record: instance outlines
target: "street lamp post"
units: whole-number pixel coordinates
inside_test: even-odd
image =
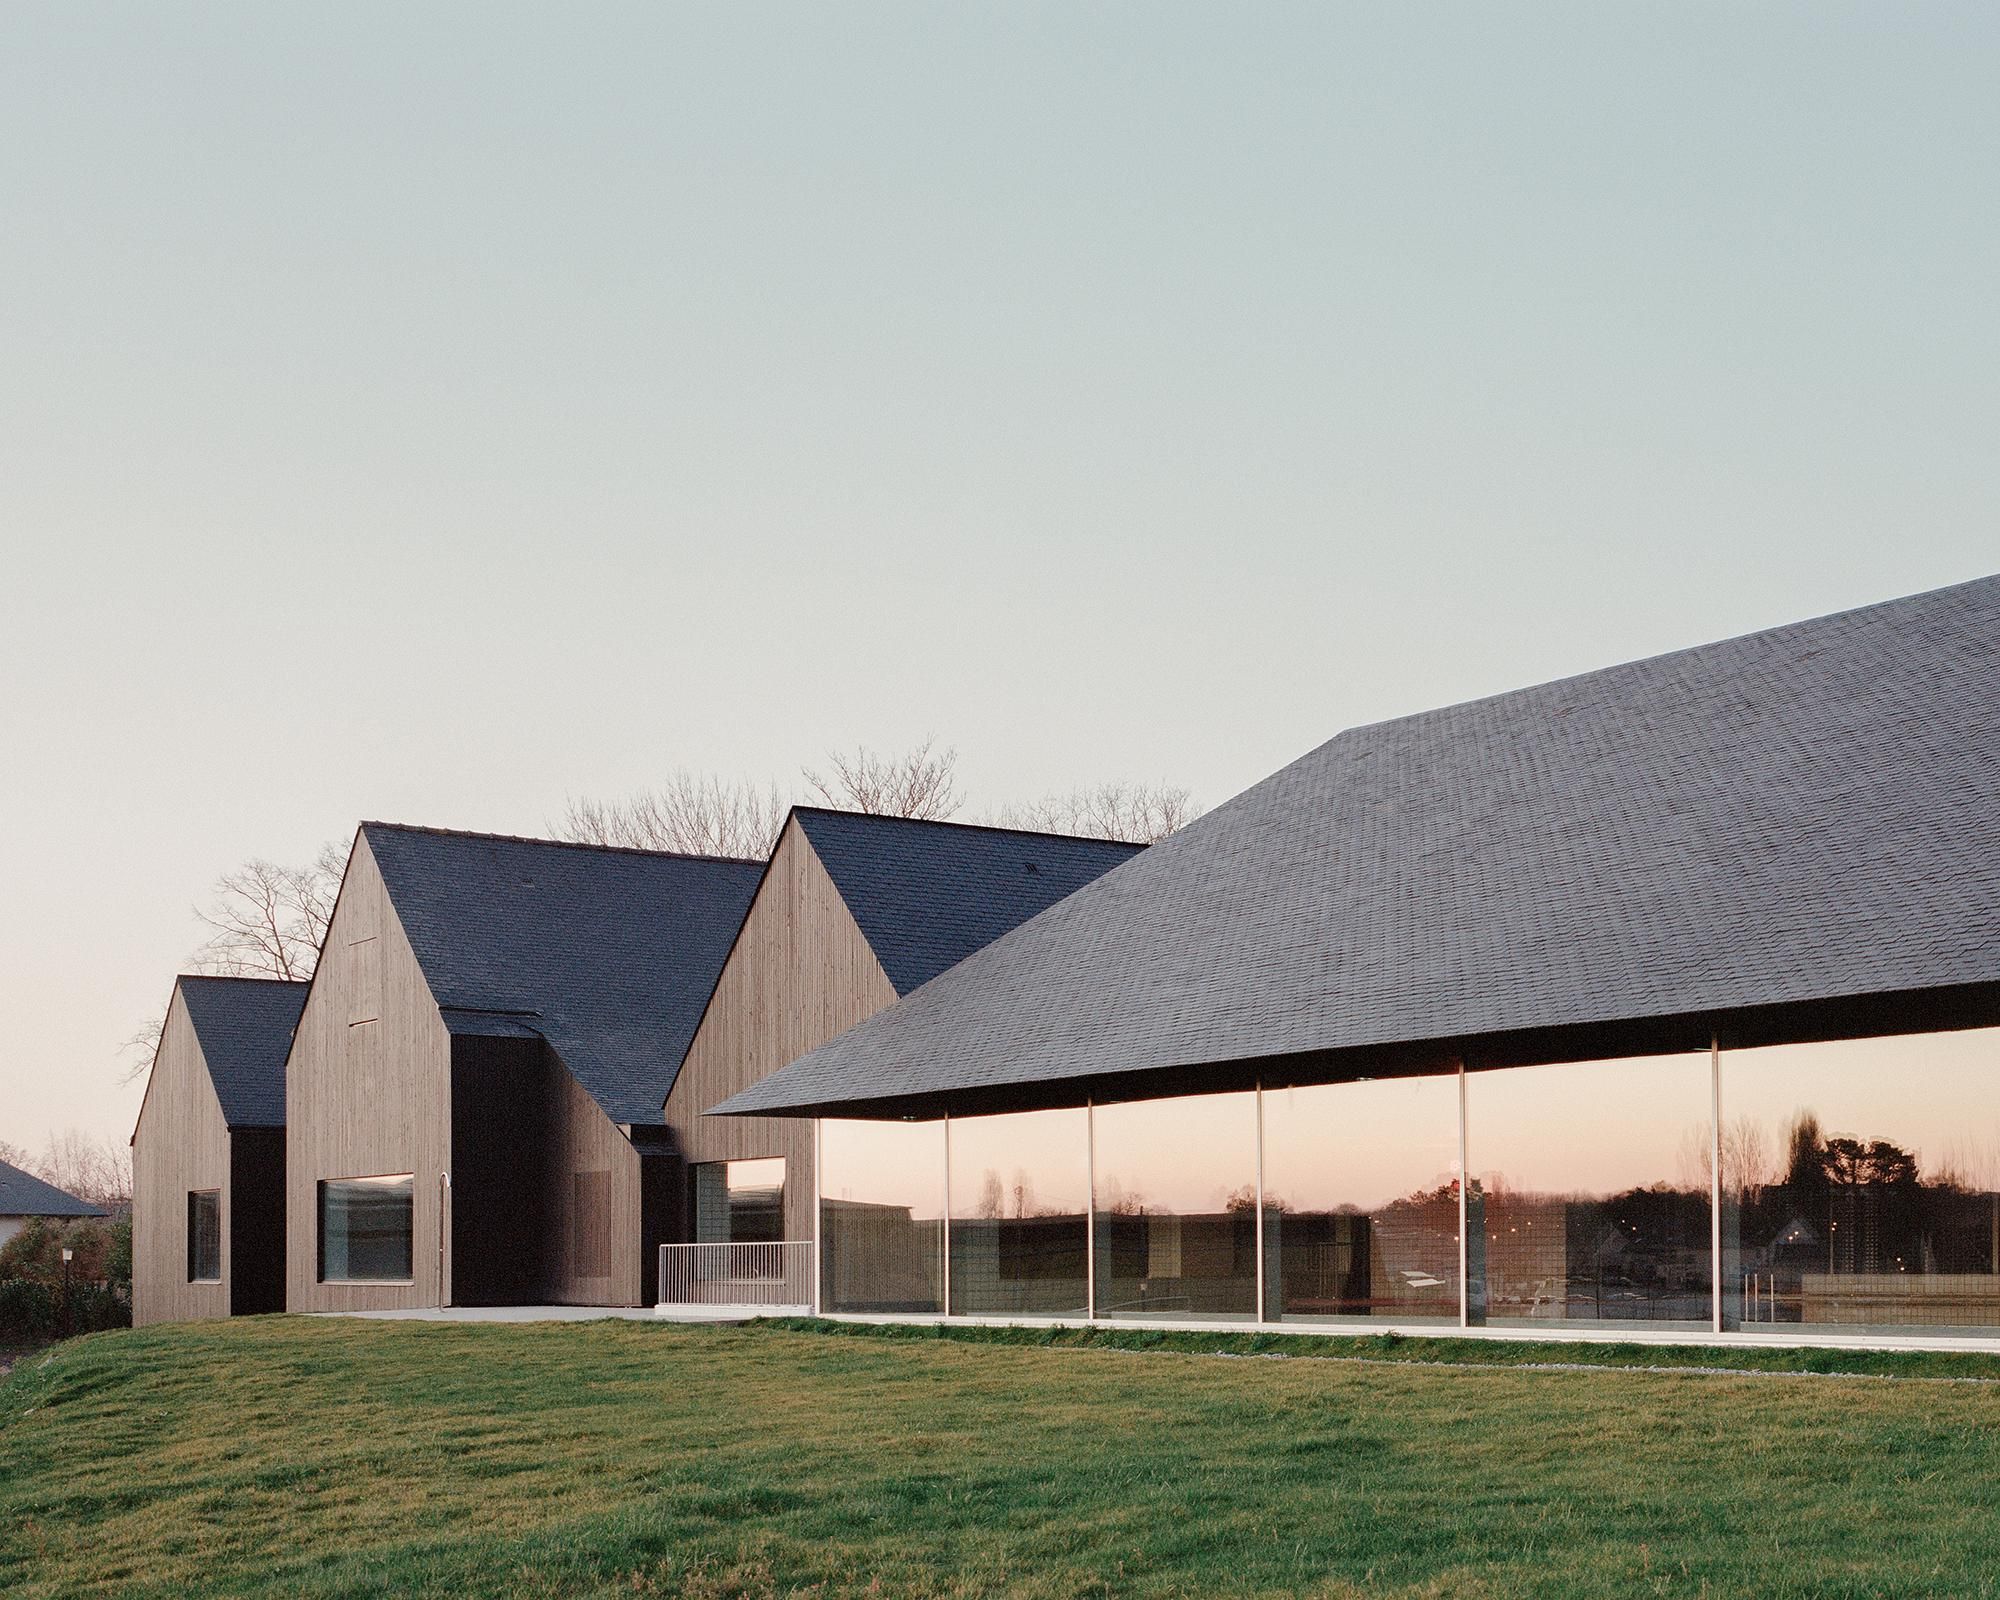
[[[74,1253],[72,1248],[64,1247],[61,1251],[63,1270],[63,1321],[65,1337],[74,1333],[70,1291],[70,1268]]]

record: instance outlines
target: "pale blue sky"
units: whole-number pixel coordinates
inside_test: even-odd
[[[537,832],[572,794],[621,794],[679,765],[779,776],[832,745],[955,742],[976,807],[1101,777],[1170,778],[1215,803],[1345,726],[2000,569],[1994,447],[2000,390],[2000,13],[1978,6],[1406,7],[96,6],[65,2],[0,11],[0,1004],[0,1137],[38,1146],[51,1127],[130,1130],[115,1052],[199,939],[188,910],[217,871],[250,854],[300,859],[361,816]]]

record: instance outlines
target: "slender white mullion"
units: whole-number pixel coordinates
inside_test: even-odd
[[[1264,1215],[1264,1095],[1260,1077],[1255,1092],[1256,1126],[1255,1209],[1255,1247],[1256,1321],[1260,1324],[1266,1320],[1266,1273],[1264,1239],[1265,1220]]]
[[[1724,1328],[1724,1302],[1722,1232],[1722,1153],[1719,1037],[1711,1035],[1711,1204],[1712,1310],[1712,1330],[1720,1334]]]
[[[943,1314],[948,1318],[951,1313],[950,1254],[951,1232],[951,1186],[950,1117],[948,1111],[943,1118],[943,1179],[944,1183],[942,1233],[942,1299]]]
[[[1095,1233],[1096,1228],[1094,1113],[1094,1101],[1086,1100],[1086,1278],[1086,1319],[1094,1322],[1096,1315]]]
[[[1469,1189],[1466,1070],[1462,1058],[1458,1064],[1458,1139],[1459,1161],[1458,1204],[1459,1281],[1459,1324],[1461,1328],[1469,1327]]]
[[[813,1170],[811,1178],[812,1212],[812,1263],[811,1268],[812,1308],[815,1315],[823,1314],[822,1281],[822,1202],[823,1180],[822,1155],[822,1119],[813,1118]]]

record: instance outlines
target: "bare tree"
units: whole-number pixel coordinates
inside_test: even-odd
[[[306,867],[283,867],[258,857],[218,877],[210,906],[195,913],[213,932],[193,958],[198,971],[228,976],[252,976],[297,981],[311,977],[331,914],[346,853],[331,843]]]
[[[807,767],[802,775],[814,793],[830,807],[883,815],[930,820],[949,819],[964,803],[956,781],[957,750],[936,750],[935,736],[927,736],[914,750],[901,757],[884,758],[863,747],[851,754],[829,752],[830,773],[824,774]]]
[[[21,1170],[33,1172],[33,1162],[24,1148],[5,1140],[0,1140],[0,1161]]]
[[[114,1208],[130,1203],[132,1188],[130,1148],[103,1137],[93,1137],[73,1128],[51,1136],[42,1156],[27,1168],[45,1181],[96,1205]]]
[[[565,817],[551,829],[559,838],[579,842],[701,855],[762,858],[772,852],[789,806],[775,783],[762,790],[749,781],[727,782],[713,775],[699,775],[683,769],[673,774],[661,788],[642,792],[621,803],[571,799]]]
[[[1176,832],[1200,815],[1202,810],[1186,788],[1170,785],[1115,781],[1050,795],[1032,803],[1003,807],[996,820],[1006,826],[1147,844],[1155,843]]]

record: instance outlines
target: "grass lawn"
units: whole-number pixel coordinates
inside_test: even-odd
[[[863,1337],[794,1327],[683,1328],[626,1322],[525,1326],[263,1319],[91,1336],[26,1359],[0,1387],[0,1594],[871,1595],[1927,1596],[2000,1594],[2000,1384],[1909,1375],[2000,1370],[1976,1358],[1900,1358],[1885,1377],[1742,1375],[1295,1359],[1261,1360],[1077,1341]],[[1469,1352],[1440,1340],[1421,1353],[1446,1362]]]

